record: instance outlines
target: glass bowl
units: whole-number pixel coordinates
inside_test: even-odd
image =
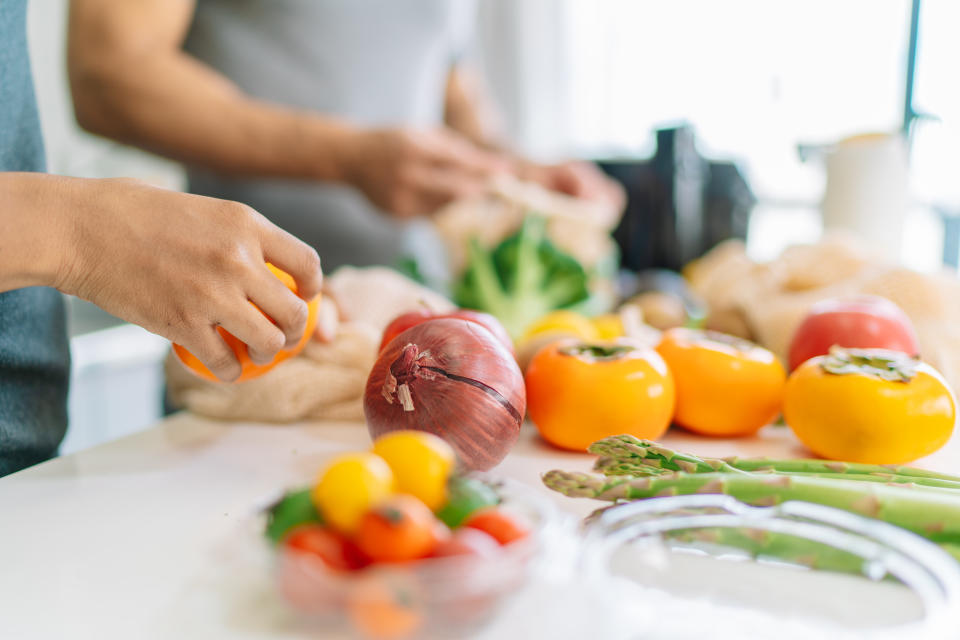
[[[500,553],[492,559],[467,556],[432,558],[393,564],[379,563],[355,572],[332,571],[318,558],[278,547],[274,564],[279,592],[284,600],[310,628],[366,638],[463,638],[477,632],[495,617],[506,599],[527,583],[532,563],[557,516],[552,504],[524,485],[481,476],[482,480],[495,487],[502,500],[500,507],[517,515],[532,527],[531,535],[500,548]]]
[[[809,503],[789,502],[770,507],[752,507],[723,495],[692,495],[658,498],[615,505],[597,512],[585,523],[581,579],[604,592],[604,608],[597,611],[615,632],[607,637],[650,638],[750,637],[789,638],[955,638],[960,627],[960,566],[949,554],[924,538],[894,526],[848,512]]]

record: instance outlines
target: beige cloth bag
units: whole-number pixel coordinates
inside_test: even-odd
[[[693,290],[704,299],[709,308],[708,327],[756,341],[786,361],[792,336],[814,303],[829,297],[852,294],[869,294],[883,296],[896,304],[911,318],[918,335],[922,358],[941,372],[955,390],[960,388],[960,279],[952,272],[926,274],[886,263],[866,251],[859,242],[847,236],[829,236],[818,244],[792,247],[771,263],[757,263],[747,258],[743,244],[735,241],[722,244],[689,267],[686,274]]]

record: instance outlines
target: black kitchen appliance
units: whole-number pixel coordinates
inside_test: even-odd
[[[750,213],[757,200],[734,163],[706,159],[697,152],[693,129],[685,125],[656,131],[657,148],[653,157],[645,160],[608,160],[597,163],[607,174],[621,182],[627,191],[627,207],[623,218],[614,235],[622,251],[622,266],[633,271],[661,268],[679,270],[688,262],[702,255],[718,243],[731,238],[745,239]]]

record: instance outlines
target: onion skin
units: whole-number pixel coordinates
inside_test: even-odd
[[[474,322],[490,330],[513,354],[514,348],[513,342],[503,325],[493,316],[487,313],[468,309],[459,309],[439,314],[428,310],[408,312],[394,318],[384,331],[379,349],[380,352],[395,337],[404,331],[416,325],[431,319],[456,318]]]
[[[486,470],[498,464],[517,441],[526,407],[525,387],[522,374],[512,354],[491,332],[474,322],[449,317],[425,321],[399,334],[381,352],[367,380],[364,398],[364,408],[369,432],[373,439],[393,430],[414,429],[429,432],[443,438],[455,449],[462,464],[469,469]]]

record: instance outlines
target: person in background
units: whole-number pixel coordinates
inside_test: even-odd
[[[245,202],[319,250],[328,269],[344,264],[393,264],[406,248],[398,238],[406,220],[432,213],[451,200],[476,194],[488,187],[491,176],[504,171],[575,196],[622,204],[622,190],[592,165],[574,162],[542,166],[506,152],[496,141],[481,92],[463,61],[476,8],[470,0],[267,0],[72,0],[69,24],[69,74],[77,119],[89,131],[163,155],[188,165],[190,192]]]
[[[265,259],[292,274],[307,300],[320,290],[322,275],[317,251],[277,227],[246,205],[159,189],[127,179],[77,179],[44,174],[45,158],[26,45],[26,0],[0,1],[0,477],[54,456],[65,432],[69,355],[61,291],[87,299],[111,313],[186,346],[224,381],[238,377],[241,365],[216,330],[220,325],[249,344],[252,359],[266,363],[284,346],[298,341],[306,324],[307,306],[266,269]],[[248,302],[252,301],[277,321],[273,324]]]

